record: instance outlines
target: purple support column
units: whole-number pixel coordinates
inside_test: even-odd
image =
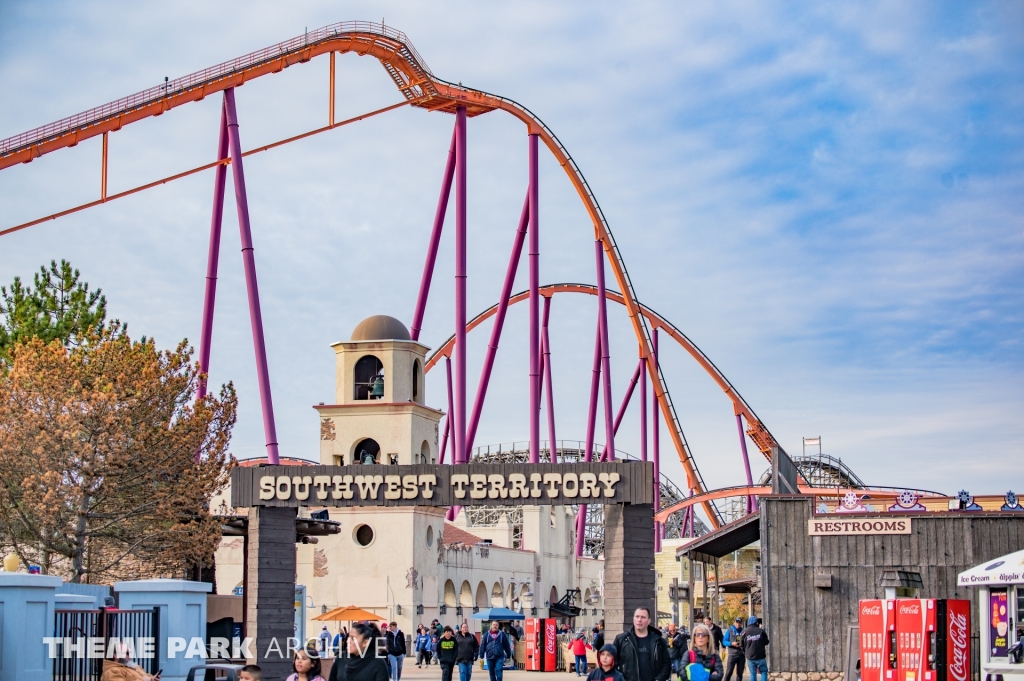
[[[613,423],[613,434],[617,434],[620,425],[639,379],[642,374],[643,364],[643,359],[638,364],[637,368],[628,386]],[[611,460],[607,444],[602,453],[601,461]]]
[[[539,297],[539,223],[538,134],[529,134],[529,143],[529,320],[530,402],[530,463],[539,463],[540,405],[540,380],[539,321],[540,304]]]
[[[241,149],[233,87],[225,90],[225,105],[233,179],[235,190],[245,276],[256,361],[258,383],[263,417],[268,460],[271,465],[277,465],[279,461],[278,447],[269,373],[266,354],[253,245],[248,210]]]
[[[596,413],[601,370],[601,320],[599,314],[596,333],[590,397],[589,403],[585,450],[585,461],[590,462],[593,458],[593,451],[596,422]],[[585,524],[587,511],[587,504],[582,504],[579,508],[576,524],[577,529],[576,542],[576,557],[579,558],[583,556]]]
[[[503,327],[526,234],[529,215],[529,196],[524,203],[502,289],[486,355],[484,361],[471,415],[468,423],[466,435],[466,451],[471,451],[488,388],[490,378]]]
[[[606,446],[609,460],[615,460],[614,433],[612,410],[612,398],[610,368],[610,354],[605,287],[604,254],[602,241],[596,240],[595,244],[597,271],[597,279],[601,335],[604,405],[606,432]]]
[[[448,411],[446,415],[446,424],[438,463],[443,465],[444,461],[446,447],[452,427],[453,394],[451,362],[449,357],[445,357],[447,381],[448,407]]]
[[[654,480],[654,511],[656,515],[660,510],[660,451],[659,414],[660,406],[655,393],[652,407],[653,411],[653,456],[654,470],[653,474]],[[659,373],[658,344],[658,332],[655,328],[652,332],[652,341],[653,365],[655,374]],[[660,552],[662,536],[661,523],[655,521],[655,551]]]
[[[446,415],[445,420],[445,426],[443,432],[438,462],[439,465],[443,465],[445,456],[451,423],[450,416]]]
[[[641,460],[646,462],[648,460],[647,447],[647,363],[645,358],[641,358],[640,377],[640,391],[641,397],[639,402],[640,406],[640,420],[641,424],[640,433],[640,440]]]
[[[454,435],[454,443],[453,460],[456,465],[466,463],[468,454],[466,447],[466,276],[466,188],[467,190],[466,110],[464,106],[458,106],[456,112],[456,212],[455,257],[455,379],[453,419]]]
[[[596,413],[601,370],[601,326],[599,315],[597,327],[592,374],[592,381],[588,411],[588,415],[585,450],[585,461],[590,462],[593,458],[594,437],[596,425]]]
[[[227,168],[226,163],[216,166],[215,177],[215,185],[208,252],[208,258],[199,354],[199,364],[201,373],[208,375],[212,338],[222,224]],[[222,112],[219,135],[217,160],[221,161],[228,157],[228,145],[226,113],[222,104]],[[197,391],[197,400],[202,400],[207,393],[208,379],[204,377],[199,383]]]
[[[581,558],[583,554],[586,517],[588,507],[587,504],[582,504],[579,508],[576,520],[576,539],[575,554],[576,558]]]
[[[748,486],[753,486],[752,474],[747,449],[745,435],[743,427],[742,415],[737,412],[736,417],[737,427],[740,440],[743,459],[747,483]],[[755,500],[753,495],[748,495],[746,509],[747,514],[752,513],[755,506]]]
[[[544,297],[544,303],[542,319],[542,354],[544,362],[544,380],[546,384],[546,405],[549,435],[549,441],[550,463],[558,463],[557,446],[553,400],[553,386],[551,372],[550,343],[548,331],[551,297]]]
[[[456,157],[456,132],[454,129],[445,169],[442,187],[437,206],[418,296],[411,329],[411,337],[413,341],[418,341],[430,287],[447,207],[455,171]]]

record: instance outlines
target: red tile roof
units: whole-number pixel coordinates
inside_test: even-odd
[[[280,465],[304,466],[308,466],[321,465],[317,462],[291,457],[279,457],[279,461]],[[258,466],[262,464],[267,464],[269,461],[267,457],[258,457],[249,459],[240,459],[236,461],[238,465],[244,467],[251,467]]]
[[[450,523],[445,523],[443,531],[443,545],[448,546],[455,544],[462,544],[468,546],[472,546],[483,541],[481,538],[466,531]]]

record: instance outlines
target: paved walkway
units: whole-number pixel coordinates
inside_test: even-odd
[[[503,681],[577,681],[576,673],[554,672],[548,673],[506,670],[503,674]],[[402,681],[440,681],[441,676],[440,667],[435,665],[418,669],[415,664],[415,659],[411,665],[407,660],[403,667]],[[477,665],[472,674],[472,681],[488,681],[489,677],[487,670],[480,669]],[[458,669],[456,668],[453,674],[453,681],[459,681]]]

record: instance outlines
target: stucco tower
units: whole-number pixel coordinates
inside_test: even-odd
[[[356,325],[350,341],[331,344],[336,354],[336,404],[317,406],[321,428],[320,461],[326,465],[347,465],[376,462],[384,465],[436,463],[438,454],[438,425],[442,412],[426,407],[423,368],[427,347],[411,339],[409,332],[399,320],[385,315],[375,315]]]
[[[423,368],[427,347],[411,339],[407,328],[397,319],[382,315],[370,317],[356,326],[349,341],[331,344],[336,354],[336,404],[316,406],[320,417],[320,461],[326,465],[382,464],[393,465],[436,463],[438,455],[438,424],[442,412],[426,407]],[[324,539],[309,551],[308,561],[300,549],[298,574],[317,610],[351,604],[370,609],[397,621],[407,634],[414,631],[417,616],[425,604],[435,607],[438,596],[438,553],[444,526],[444,508],[403,506],[394,508],[366,507],[329,508],[329,517],[341,523],[341,534]]]

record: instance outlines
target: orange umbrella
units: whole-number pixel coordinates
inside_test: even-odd
[[[376,614],[352,605],[336,608],[326,613],[317,616],[312,619],[319,621],[344,621],[348,622],[361,621],[386,621],[385,617]]]

